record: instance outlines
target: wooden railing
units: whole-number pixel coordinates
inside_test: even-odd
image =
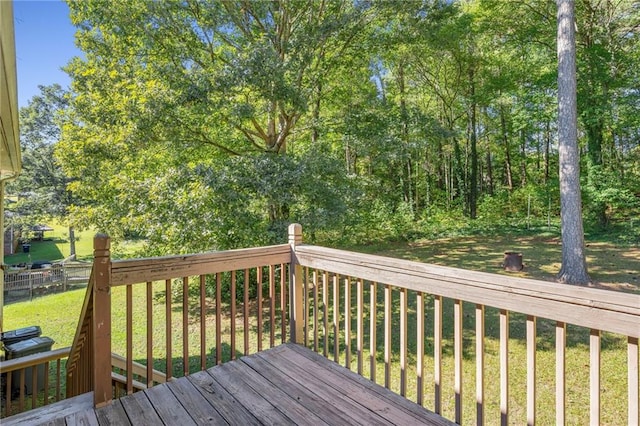
[[[571,405],[575,411],[584,412],[584,406],[589,406],[588,419],[593,426],[603,423],[638,424],[638,339],[640,335],[640,299],[639,295],[482,273],[332,249],[295,244],[292,262],[296,280],[291,285],[302,289],[292,304],[302,309],[304,329],[298,341],[378,382],[378,359],[383,362],[384,385],[397,391],[460,423],[465,419],[480,424],[536,423],[542,410],[547,414],[541,423],[576,422],[576,418],[567,416],[568,398],[567,380],[575,382],[586,362],[589,370],[585,388],[589,398],[579,398],[573,391]],[[628,409],[615,411],[603,421],[601,417],[601,400],[606,391],[601,380],[619,381],[625,366],[619,359],[607,360],[607,371],[602,370],[603,347],[623,338],[627,349],[626,373],[627,385],[626,403],[607,397],[608,403]],[[567,352],[568,326],[572,344],[586,336],[588,349],[578,365],[572,362],[568,371]],[[545,365],[555,364],[555,376],[538,369],[537,355],[545,355]],[[540,387],[548,394],[555,388],[555,402],[541,407]],[[514,407],[515,381],[526,389],[524,397]],[[523,358],[516,358],[509,347],[521,343],[525,346]],[[433,405],[426,403],[425,392],[430,392]],[[555,351],[555,362],[549,360],[549,350]],[[499,330],[487,330],[487,324],[495,325]],[[425,371],[427,361],[432,367],[432,373]],[[487,393],[487,383],[495,394]],[[400,383],[391,383],[398,375]],[[490,357],[492,368],[487,370]]]
[[[94,362],[94,341],[93,337],[94,321],[93,313],[94,309],[95,276],[92,271],[89,280],[80,314],[79,320],[67,364],[66,375],[66,397],[68,398],[82,394],[93,390],[94,384],[93,368]],[[100,244],[102,241],[102,237],[96,237],[94,244],[94,259],[100,259]]]
[[[28,292],[29,298],[33,298],[35,292],[43,288],[55,286],[60,288],[65,292],[70,285],[77,284],[75,285],[88,283],[89,276],[92,266],[90,263],[85,263],[78,262],[68,263],[54,264],[53,266],[41,269],[24,269],[8,270],[4,272],[4,291],[9,292]]]
[[[172,256],[158,258],[123,260],[109,260],[108,238],[96,239],[96,263],[93,274],[95,279],[93,295],[93,389],[96,407],[108,403],[115,394],[126,394],[209,367],[240,355],[262,350],[286,339],[288,303],[286,298],[288,282],[288,266],[291,255],[290,245],[283,245],[190,255]],[[124,316],[113,315],[113,306],[124,306]],[[232,318],[223,325],[223,317]],[[163,317],[161,321],[154,320],[154,317]]]
[[[70,347],[38,353],[0,362],[0,370],[2,374],[2,392],[4,403],[4,409],[1,417],[6,417],[16,413],[46,405],[64,398],[64,364],[70,352]]]
[[[289,244],[202,254],[143,259],[110,260],[108,237],[96,237],[94,268],[73,348],[69,356],[67,388],[76,393],[94,390],[95,406],[103,405],[122,394],[128,394],[288,340],[304,345],[458,423],[494,424],[523,423],[638,423],[638,339],[640,335],[640,296],[431,265],[302,244],[302,231],[298,224],[289,228]],[[624,396],[611,391],[610,381],[626,381]]]

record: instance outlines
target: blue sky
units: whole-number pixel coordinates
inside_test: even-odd
[[[57,83],[64,87],[68,87],[70,79],[61,69],[73,56],[82,56],[81,52],[75,47],[74,40],[75,27],[70,22],[68,5],[60,0],[15,0],[14,5],[14,14],[18,81],[18,102],[20,107],[26,106],[31,98],[39,93],[38,85],[49,85]]]

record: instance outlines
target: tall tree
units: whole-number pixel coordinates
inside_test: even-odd
[[[143,197],[122,197],[118,194],[132,192],[134,187],[146,185],[178,168],[217,167],[235,157],[263,158],[295,153],[294,144],[308,124],[319,121],[321,95],[326,90],[321,81],[343,61],[343,54],[366,26],[368,4],[349,1],[280,0],[276,1],[172,1],[154,2],[137,0],[126,2],[85,1],[69,3],[73,22],[79,27],[77,38],[86,58],[78,58],[68,66],[77,95],[73,102],[74,119],[65,129],[60,155],[81,160],[67,165],[69,172],[82,178],[77,189],[86,197],[99,201],[104,208],[99,216],[110,215],[108,230],[137,223],[143,233],[149,230],[142,220],[135,220],[149,205]],[[261,200],[252,200],[251,207],[261,206],[263,215],[275,226],[291,219],[291,208],[275,190],[280,184],[278,174],[261,176]],[[94,211],[86,214],[96,219],[98,214]]]
[[[580,183],[580,168],[577,138],[576,50],[575,37],[575,9],[574,0],[557,0],[557,20],[558,24],[557,39],[558,63],[558,126],[560,193],[562,248],[562,264],[558,277],[559,282],[570,284],[586,284],[590,282],[590,278],[587,272],[582,215]]]
[[[58,218],[62,223],[68,223],[70,250],[71,256],[75,256],[75,234],[73,224],[69,222],[68,214],[71,206],[77,201],[68,187],[70,180],[64,173],[60,164],[55,157],[54,152],[61,135],[61,118],[68,106],[66,92],[57,84],[49,86],[39,86],[40,94],[34,96],[26,107],[21,108],[19,116],[21,129],[21,141],[23,156],[23,172],[16,181],[11,184],[8,190],[25,194],[20,200],[16,208],[26,226],[31,225],[48,217]]]

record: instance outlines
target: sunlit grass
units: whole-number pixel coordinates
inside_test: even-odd
[[[500,265],[505,251],[522,251],[526,270],[510,275],[551,280],[559,267],[560,246],[553,237],[517,236],[486,237],[480,238],[461,237],[411,243],[397,243],[359,249],[396,257],[489,272],[505,274]],[[56,341],[55,347],[69,346],[73,338],[84,295],[83,289],[34,299],[30,302],[16,303],[5,307],[5,330],[32,325],[42,325],[43,333]],[[602,340],[602,424],[624,424],[627,403],[626,342],[625,337],[604,333]],[[589,420],[589,330],[580,327],[568,326],[567,353],[567,420],[569,424],[586,424]],[[620,248],[605,242],[598,242],[587,247],[592,277],[611,287],[619,285],[628,290],[637,291],[637,273],[640,269],[640,250],[632,247]],[[215,327],[220,327],[222,334],[223,359],[229,359],[231,322],[228,305],[221,306],[222,324],[215,323],[215,302],[207,298],[206,318],[200,319],[197,298],[191,296],[187,317],[187,338],[190,372],[199,370],[202,343],[200,337],[201,323],[205,326],[205,351],[208,366],[215,361]],[[537,419],[539,424],[555,424],[555,322],[539,319],[537,325]],[[510,316],[509,361],[510,365],[510,424],[526,424],[526,366],[525,317],[515,313]],[[500,422],[499,393],[499,328],[497,311],[487,307],[485,317],[485,401],[486,425]],[[473,423],[475,418],[475,305],[464,303],[463,411],[465,423]],[[163,283],[153,283],[151,304],[153,323],[151,336],[152,356],[155,368],[164,371],[167,357],[165,350],[166,299]],[[445,300],[444,324],[443,393],[443,415],[453,419],[454,407],[453,382],[453,363],[452,300]],[[133,356],[138,362],[147,363],[146,285],[133,287]],[[184,333],[181,284],[177,280],[173,285],[170,301],[173,374],[181,376]],[[433,300],[427,297],[425,316],[426,326],[424,403],[427,408],[434,409],[433,354]],[[126,351],[126,300],[124,286],[112,291],[113,351],[124,355]],[[409,364],[407,372],[407,398],[416,399],[415,294],[409,297]],[[384,372],[381,294],[378,294],[377,369],[377,382],[383,384]],[[399,355],[399,335],[394,331],[392,338],[391,390],[399,391],[400,376]],[[238,302],[238,315],[236,319],[236,356],[244,353],[244,328],[241,318],[242,304]],[[363,375],[369,378],[369,309],[365,307],[364,364]],[[355,317],[355,298],[352,302],[352,370],[357,370]],[[257,349],[256,331],[258,326],[254,317],[250,324],[249,353]],[[338,340],[341,347],[340,361],[344,366],[344,313],[341,306],[340,321],[341,335]],[[396,304],[393,316],[394,330],[398,330],[399,317]],[[263,335],[263,348],[269,347],[268,332]],[[323,349],[322,318],[320,324],[320,353]],[[281,341],[280,328],[276,326],[276,344]],[[333,338],[331,334],[329,356],[333,358]],[[329,325],[332,320],[332,307],[329,307]],[[251,309],[255,316],[255,303]]]

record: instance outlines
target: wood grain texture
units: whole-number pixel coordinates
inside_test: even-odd
[[[449,421],[300,345],[288,343],[229,362],[123,397],[95,410],[91,407],[93,396],[88,394],[28,412],[28,416],[3,419],[3,425],[29,424],[90,425],[150,425],[161,424],[187,426],[198,425],[295,425],[453,425]]]
[[[640,337],[640,295],[616,292],[600,289],[571,286],[559,286],[555,283],[466,270],[328,248],[302,245],[297,247],[295,255],[301,265],[368,280],[372,280],[402,288],[418,291],[531,315],[621,334],[632,337]]]
[[[628,424],[637,426],[640,422],[639,407],[639,379],[638,375],[639,371],[638,367],[639,363],[638,338],[628,338],[628,344],[627,342],[628,352],[627,356],[628,384]]]
[[[248,268],[278,264],[288,264],[291,258],[291,250],[288,244],[281,245],[198,254],[123,260],[114,260],[111,265],[112,271],[111,285],[115,286],[152,281],[182,278],[186,276],[204,275],[233,270],[241,270]]]
[[[201,394],[224,419],[231,424],[254,425],[260,424],[258,420],[213,378],[208,372],[204,371],[189,376],[188,379]]]

